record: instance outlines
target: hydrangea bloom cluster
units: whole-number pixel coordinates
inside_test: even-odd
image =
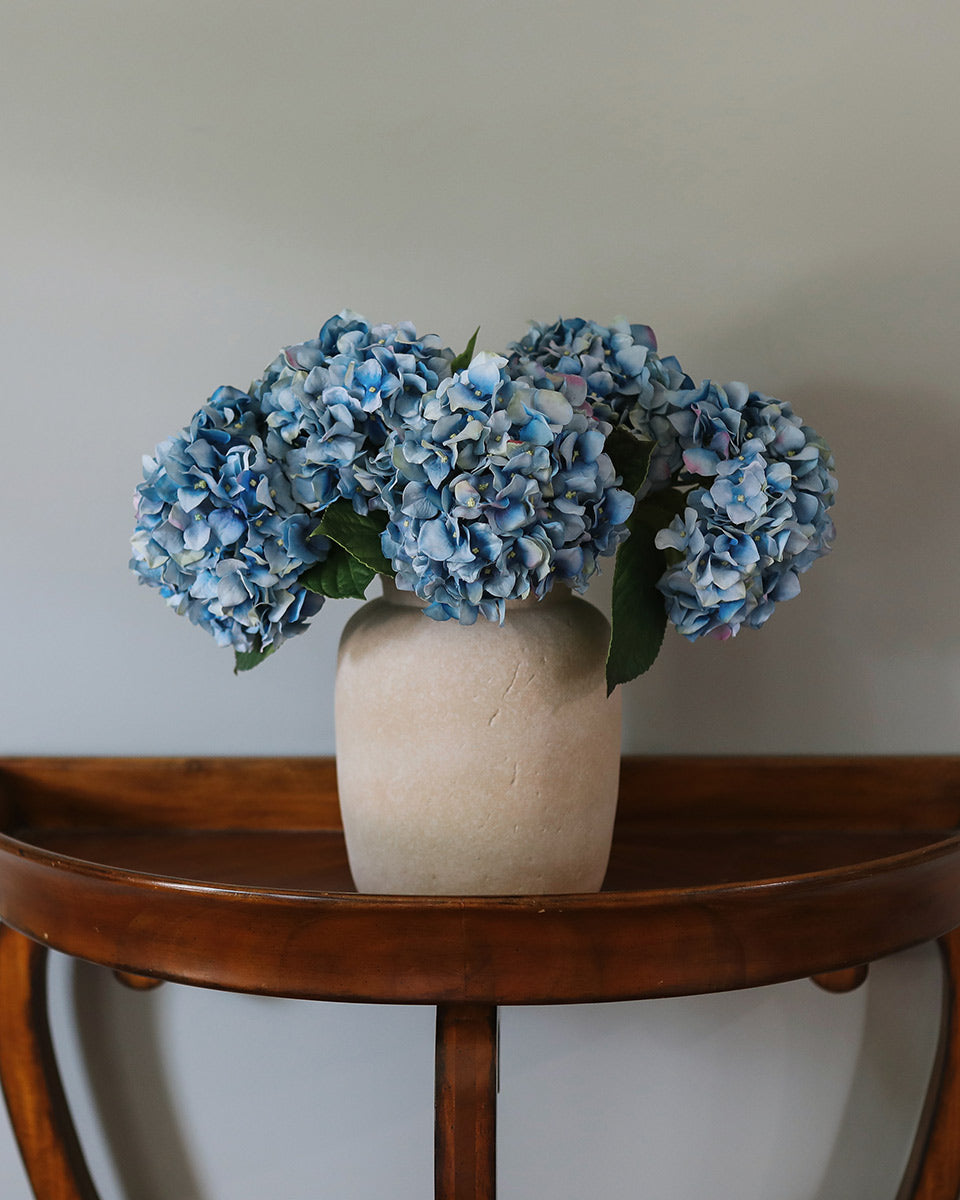
[[[138,487],[135,505],[137,520],[131,565],[143,582],[158,587],[169,605],[212,633],[218,642],[248,653],[277,648],[287,636],[301,632],[324,600],[298,581],[306,568],[325,559],[330,544],[318,533],[320,514],[337,498],[350,499],[358,512],[380,505],[381,477],[392,472],[385,446],[391,431],[401,429],[425,392],[449,375],[453,355],[434,338],[418,340],[413,325],[371,325],[347,310],[327,321],[316,339],[286,348],[245,394],[232,387],[220,387],[187,427],[157,447],[155,457],[144,459],[144,482]]]
[[[137,489],[132,567],[170,606],[255,661],[304,628],[327,596],[360,595],[375,572],[393,573],[398,586],[419,596],[435,620],[504,620],[506,601],[544,595],[557,581],[582,591],[605,557],[631,538],[647,538],[650,553],[618,557],[610,660],[632,639],[617,638],[626,625],[670,619],[688,639],[710,634],[723,638],[767,621],[776,603],[799,592],[798,578],[832,543],[833,463],[827,446],[786,404],[737,384],[696,386],[673,356],[660,356],[651,328],[618,320],[608,327],[581,318],[534,325],[505,355],[452,351],[407,323],[374,325],[346,310],[326,321],[316,338],[286,348],[247,391],[220,387],[190,422],[144,461],[144,480]],[[648,667],[660,639],[646,631],[607,676],[610,687]]]
[[[656,536],[656,546],[667,551],[668,568],[657,585],[666,598],[669,620],[690,640],[707,633],[725,640],[742,626],[759,627],[770,617],[777,602],[794,597],[800,591],[799,575],[830,548],[835,531],[828,510],[834,499],[833,459],[823,440],[796,416],[789,405],[735,383],[720,387],[706,380],[699,388],[674,393],[669,418],[683,462],[678,481],[695,483],[686,495],[684,512]]]
[[[525,338],[511,346],[511,373],[583,399],[615,426],[627,429],[652,446],[646,479],[637,493],[638,504],[651,493],[673,486],[686,491],[683,513],[656,536],[656,547],[668,551],[668,566],[658,583],[671,621],[690,640],[706,634],[722,638],[734,635],[742,624],[759,628],[769,617],[776,603],[800,592],[798,576],[831,547],[834,531],[828,512],[834,498],[833,460],[823,440],[792,413],[790,405],[730,383],[725,390],[708,381],[698,388],[673,357],[660,358],[652,329],[619,321],[608,327],[581,320],[562,320],[548,326],[533,324]]]
[[[232,645],[242,653],[278,646],[285,637],[301,631],[324,602],[296,582],[303,569],[324,557],[328,546],[324,538],[311,537],[318,524],[295,500],[283,468],[265,447],[268,432],[262,411],[252,395],[221,386],[185,429],[157,446],[154,457],[144,458],[144,482],[138,486],[135,502],[137,520],[131,565],[142,581],[158,588],[169,606],[208,630],[221,645]]]
[[[404,435],[409,422],[417,420],[422,398],[450,376],[454,355],[434,337],[419,338],[411,324],[371,326],[355,313],[344,311],[326,322],[317,338],[285,349],[250,390],[264,415],[268,429],[266,444],[269,454],[284,465],[295,501],[308,513],[323,512],[338,496],[350,500],[358,514],[387,506],[385,496],[395,476],[391,458],[393,440]]]
[[[532,323],[524,338],[510,346],[510,374],[515,378],[529,378],[539,387],[559,389],[574,403],[588,402],[594,413],[615,427],[624,427],[654,446],[643,494],[667,486],[680,464],[675,432],[668,419],[674,392],[695,386],[674,356],[661,357],[657,352],[657,339],[651,327],[618,320],[608,327],[580,319],[559,320],[551,325]]]
[[[504,357],[481,353],[464,369],[443,382],[426,400],[393,445],[392,457],[398,473],[396,485],[385,494],[390,518],[382,546],[396,569],[396,584],[428,601],[428,616],[471,623],[479,613],[502,622],[506,600],[544,595],[556,578],[582,591],[596,568],[596,556],[612,554],[626,536],[625,523],[633,508],[633,496],[617,487],[618,478],[604,447],[610,426],[597,419],[585,405],[574,406],[559,392],[508,379]]]
[[[454,355],[434,338],[419,338],[413,325],[372,325],[347,310],[326,322],[317,338],[286,348],[246,392],[221,387],[185,430],[158,447],[138,489],[132,566],[144,582],[157,586],[173,607],[241,651],[264,651],[302,629],[324,600],[297,581],[306,568],[325,559],[330,545],[318,533],[324,512],[337,500],[348,500],[357,514],[384,512],[389,523],[381,541],[399,585],[426,599],[429,616],[471,623],[479,614],[502,621],[505,600],[545,594],[556,577],[581,589],[596,569],[596,556],[615,553],[634,499],[616,487],[617,475],[603,448],[610,426],[556,392],[509,380],[502,357],[479,353],[466,368],[453,372]]]

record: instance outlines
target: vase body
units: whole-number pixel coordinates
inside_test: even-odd
[[[351,870],[358,890],[365,893],[455,895],[538,894],[598,891],[609,857],[618,786],[620,742],[620,696],[607,697],[604,666],[609,630],[606,619],[591,605],[558,586],[542,601],[510,602],[502,627],[480,617],[472,627],[425,617],[420,600],[386,582],[383,597],[369,601],[350,619],[341,638],[336,681],[336,722],[338,790]]]

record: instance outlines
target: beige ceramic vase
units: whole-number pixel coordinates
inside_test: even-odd
[[[472,626],[430,620],[416,597],[385,581],[383,597],[369,601],[350,619],[341,638],[336,685],[337,777],[351,872],[358,890],[364,893],[458,895],[573,893],[599,891],[608,862],[617,797],[620,743],[620,696],[606,697],[604,659],[610,630],[604,617],[592,606],[559,586],[543,600],[510,601],[502,627],[481,618]]]

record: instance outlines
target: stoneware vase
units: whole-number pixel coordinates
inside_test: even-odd
[[[419,599],[384,581],[384,596],[367,602],[349,621],[341,638],[336,683],[337,778],[350,867],[359,892],[383,894],[477,895],[574,893],[600,890],[609,857],[618,786],[621,717],[619,688],[607,698],[604,664],[610,626],[594,607],[559,585],[544,599],[509,602],[503,626],[479,618],[472,627],[425,617]]]

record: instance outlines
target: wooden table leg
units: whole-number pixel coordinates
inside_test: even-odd
[[[496,1131],[498,1016],[496,1005],[451,1003],[437,1006],[436,1062],[435,1200],[496,1200]]]
[[[0,926],[0,1077],[14,1132],[36,1200],[98,1200],[75,1132],[56,1063],[48,1022],[46,976],[47,949],[6,926]]]
[[[943,965],[943,1003],[939,1043],[925,1103],[910,1159],[896,1200],[956,1200],[960,1193],[960,928],[942,938],[938,943]]]

